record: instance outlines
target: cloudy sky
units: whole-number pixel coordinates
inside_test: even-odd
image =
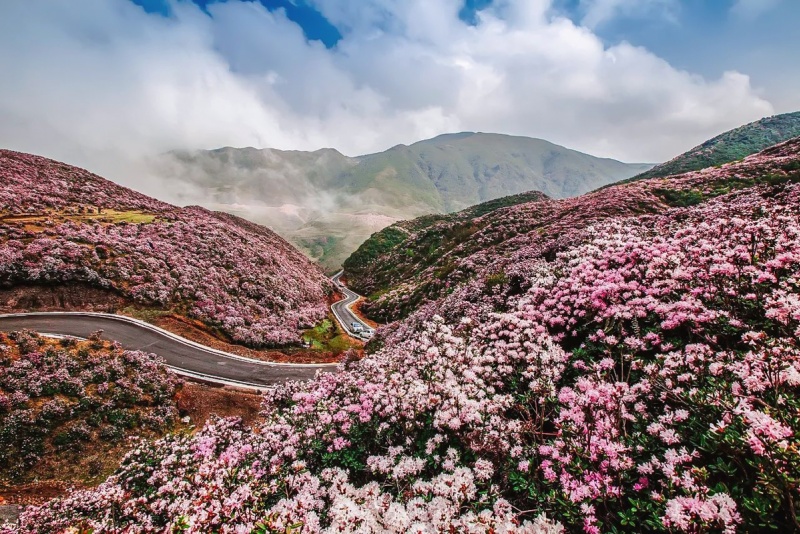
[[[594,154],[629,161],[663,161],[726,129],[772,114],[800,110],[800,35],[795,26],[800,17],[800,2],[793,0],[421,0],[1,0],[0,13],[0,147],[38,153],[88,167],[113,178],[124,177],[137,159],[175,148],[210,148],[227,145],[303,149],[334,147],[349,155],[364,154],[449,131],[487,131],[539,137]]]

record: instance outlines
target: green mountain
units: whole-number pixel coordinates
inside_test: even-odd
[[[343,267],[351,281],[356,283],[359,290],[367,294],[389,287],[398,280],[412,278],[424,269],[460,245],[484,225],[476,219],[500,209],[521,204],[545,201],[547,197],[538,190],[488,201],[455,213],[443,215],[428,215],[398,222],[375,233],[344,261]],[[385,262],[387,258],[396,253],[405,256],[396,262]],[[410,256],[421,261],[407,261]]]
[[[443,135],[409,145],[398,145],[383,152],[357,157],[348,157],[330,148],[309,152],[227,147],[215,150],[169,153],[159,164],[159,175],[186,184],[184,202],[199,203],[215,209],[232,212],[271,227],[329,270],[334,270],[373,233],[397,221],[429,214],[451,213],[479,203],[536,189],[553,198],[576,196],[591,190],[635,175],[652,166],[648,164],[629,164],[585,154],[539,139],[496,134],[463,132]]]
[[[765,118],[739,127],[721,134],[674,158],[632,178],[632,180],[667,176],[692,171],[736,161],[776,144],[800,135],[800,112],[793,112]]]
[[[395,202],[424,202],[441,213],[449,213],[489,200],[536,189],[555,198],[575,196],[591,190],[594,184],[604,184],[612,182],[615,176],[622,176],[652,166],[647,164],[627,164],[615,160],[598,158],[539,139],[497,134],[463,132],[455,134],[445,134],[407,146],[399,145],[381,153],[360,157],[359,164],[341,177],[346,188],[353,193],[373,189],[391,192]]]

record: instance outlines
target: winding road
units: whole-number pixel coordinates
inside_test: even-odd
[[[289,380],[304,380],[312,378],[318,370],[329,371],[335,369],[335,364],[288,364],[265,362],[238,356],[204,346],[138,320],[116,315],[76,312],[44,312],[38,313],[0,315],[0,331],[10,331],[28,329],[42,333],[86,338],[94,331],[103,330],[103,337],[120,342],[124,348],[155,353],[164,358],[168,366],[178,373],[188,378],[215,383],[252,389],[264,389]]]
[[[239,356],[204,346],[152,325],[129,317],[109,314],[82,312],[34,312],[0,315],[0,331],[11,331],[27,329],[50,335],[85,338],[97,330],[103,330],[103,338],[119,341],[125,349],[155,353],[164,358],[168,366],[177,373],[191,379],[244,388],[262,390],[290,380],[306,380],[314,377],[318,371],[329,372],[334,370],[337,364],[294,364],[265,362]],[[355,332],[352,323],[362,324],[363,332],[372,332],[371,328],[363,323],[354,315],[349,306],[358,299],[359,295],[344,287],[339,280],[341,272],[331,278],[346,298],[331,305],[333,314],[347,332],[361,338],[360,332]]]
[[[333,304],[331,307],[332,312],[344,330],[350,335],[364,339],[368,339],[375,330],[358,318],[350,306],[362,297],[348,288],[340,281],[343,271],[340,271],[331,278],[339,291],[345,295],[345,298]],[[355,331],[354,324],[360,325],[359,331]]]

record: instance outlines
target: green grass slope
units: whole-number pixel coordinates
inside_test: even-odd
[[[446,256],[461,254],[465,248],[474,251],[472,247],[485,245],[477,242],[470,243],[470,238],[485,227],[491,219],[482,217],[504,208],[522,204],[546,201],[548,197],[540,192],[535,191],[491,200],[450,215],[429,215],[396,223],[372,235],[345,261],[343,266],[352,287],[361,292],[373,296],[391,288],[401,280],[410,280],[435,264],[441,264]],[[448,268],[446,262],[438,271],[438,276],[446,276]]]
[[[764,118],[723,133],[672,159],[632,178],[632,180],[670,176],[736,161],[774,145],[800,135],[800,111]]]
[[[629,217],[691,207],[738,190],[760,186],[773,187],[800,180],[799,136],[737,162],[683,174],[613,185],[581,196],[564,199],[552,199],[542,194],[533,193],[474,207],[450,216],[428,216],[395,224],[372,236],[343,264],[350,287],[367,297],[367,302],[360,308],[370,319],[385,323],[403,318],[426,304],[438,301],[457,287],[480,276],[485,283],[485,291],[492,292],[494,287],[505,286],[517,291],[503,269],[513,267],[519,248],[535,242],[535,254],[550,262],[561,246],[569,242],[572,231],[614,217]]]

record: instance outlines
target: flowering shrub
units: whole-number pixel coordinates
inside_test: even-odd
[[[405,317],[422,305],[445,296],[461,283],[513,269],[518,257],[517,251],[537,246],[538,255],[551,256],[574,242],[571,237],[574,231],[614,218],[663,213],[669,207],[695,205],[733,190],[800,179],[799,141],[795,139],[747,158],[741,162],[663,179],[646,180],[608,187],[576,198],[551,200],[541,194],[530,201],[500,209],[476,217],[475,207],[446,217],[425,217],[396,224],[373,236],[345,263],[346,275],[350,284],[361,293],[374,296],[361,309],[375,320],[386,322]],[[381,248],[382,259],[376,261],[367,252],[376,247]],[[382,242],[383,236],[397,236],[392,242]]]
[[[328,280],[320,270],[277,235],[267,229],[230,215],[212,212],[198,207],[176,208],[121,187],[85,171],[42,158],[0,150],[0,285],[82,282],[116,291],[138,303],[182,312],[206,322],[238,342],[254,346],[273,346],[299,343],[301,331],[325,318]],[[104,210],[133,214],[129,220],[104,219]]]
[[[17,477],[38,462],[47,451],[53,449],[59,455],[67,451],[79,452],[84,443],[95,440],[115,441],[134,428],[161,431],[171,426],[176,414],[173,398],[178,382],[155,355],[121,350],[118,346],[96,341],[80,342],[65,340],[59,343],[47,340],[32,332],[23,331],[0,335],[0,461],[3,476]]]

